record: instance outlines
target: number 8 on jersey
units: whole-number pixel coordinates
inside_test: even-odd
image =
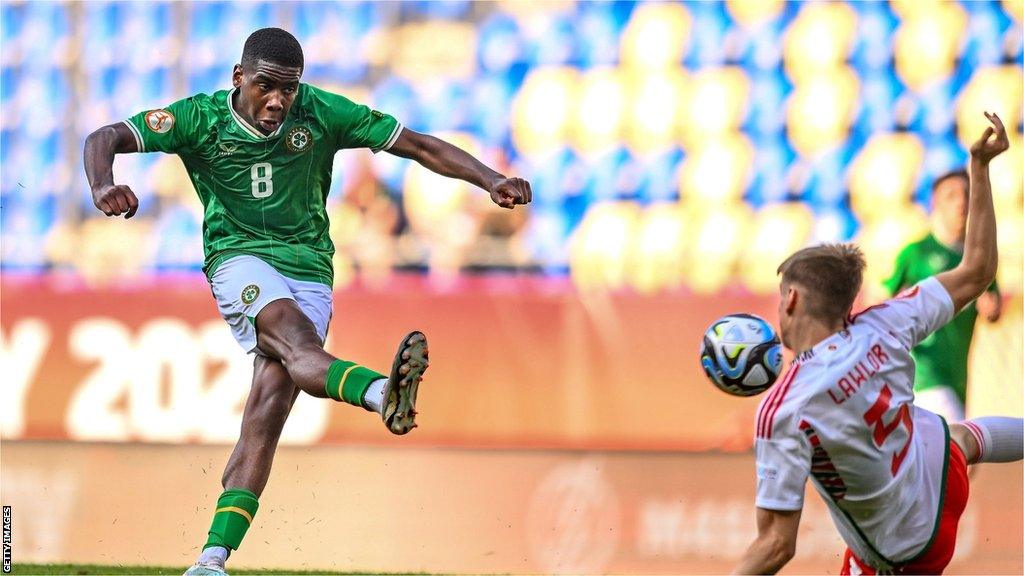
[[[273,195],[272,165],[267,162],[261,162],[253,165],[250,171],[252,183],[252,195],[256,198],[265,198]]]

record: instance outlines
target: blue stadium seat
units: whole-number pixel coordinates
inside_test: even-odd
[[[420,123],[425,131],[431,132],[440,131],[451,131],[455,130],[477,132],[471,122],[472,114],[472,95],[471,88],[467,83],[458,81],[444,81],[438,86],[432,86],[430,90],[421,91],[419,102],[421,114]]]
[[[662,201],[675,200],[679,198],[679,171],[685,155],[680,147],[675,147],[663,152],[646,157],[633,158],[634,168],[639,179],[638,186],[641,199],[647,203]]]
[[[2,214],[4,269],[43,269],[46,256],[19,253],[45,236],[67,198],[94,212],[76,154],[70,154],[95,127],[194,93],[225,89],[246,36],[255,28],[280,25],[296,33],[307,52],[306,82],[368,90],[374,107],[394,115],[411,128],[427,132],[459,131],[472,133],[486,149],[502,148],[516,172],[530,178],[537,193],[528,223],[527,244],[546,270],[565,273],[567,240],[590,207],[603,200],[630,199],[644,204],[679,199],[679,172],[685,153],[677,147],[637,156],[621,146],[599,157],[582,156],[569,147],[545,157],[531,157],[516,149],[511,136],[513,103],[531,67],[553,65],[589,69],[619,66],[625,28],[641,3],[624,0],[582,2],[524,15],[520,6],[419,0],[404,3],[223,1],[182,4],[165,1],[129,3],[102,0],[74,5],[56,2],[5,2],[0,5],[0,104],[5,110],[0,132]],[[978,68],[1010,63],[1020,67],[1024,51],[1020,25],[998,0],[959,3],[969,18],[956,65],[949,76],[907,85],[895,74],[893,48],[901,23],[893,6],[884,1],[847,2],[857,16],[856,32],[848,62],[860,85],[849,136],[836,148],[814,157],[799,157],[786,130],[786,109],[795,88],[780,66],[785,32],[807,3],[789,1],[770,19],[741,26],[727,4],[687,0],[682,4],[690,19],[687,49],[676,65],[691,72],[724,65],[739,65],[751,82],[746,117],[739,128],[755,147],[754,168],[742,199],[754,208],[781,201],[802,200],[812,204],[820,231],[836,241],[853,237],[859,227],[850,210],[847,168],[871,135],[907,130],[924,144],[925,158],[912,194],[916,203],[927,204],[930,183],[939,173],[963,165],[968,155],[957,138],[956,119],[962,93]],[[387,62],[374,57],[371,39],[401,25],[432,20],[467,22],[475,32],[477,69],[471,77],[420,84],[390,75]],[[196,253],[176,254],[174,248],[199,239],[198,223],[188,210],[155,198],[151,180],[158,154],[119,159],[118,176],[132,183],[142,202],[142,212],[155,218],[161,238],[154,270],[196,269]],[[400,196],[409,161],[378,153],[371,164],[385,187]],[[87,29],[77,60],[60,50]],[[88,110],[88,121],[65,122],[72,109]],[[343,187],[345,170],[339,163],[332,195]]]
[[[689,50],[684,59],[687,68],[693,69],[724,64],[728,56],[727,49],[730,45],[726,41],[731,21],[730,17],[723,2],[686,2],[687,6],[693,19],[690,33],[691,37]]]
[[[582,67],[608,66],[616,64],[619,58],[618,48],[620,41],[620,34],[623,24],[619,19],[612,3],[584,2],[577,7],[578,13],[575,19],[576,33],[579,39],[579,59]]]
[[[548,17],[546,25],[537,36],[533,38],[528,50],[529,62],[535,66],[574,65],[578,67],[581,63],[580,50],[579,46],[581,42],[575,30],[576,23],[566,14],[555,14]]]
[[[482,23],[478,29],[477,57],[481,68],[484,72],[508,72],[515,64],[526,62],[526,44],[514,19],[504,13],[496,12]]]
[[[406,126],[416,130],[423,130],[429,120],[421,117],[417,92],[406,82],[395,77],[391,77],[378,84],[373,91],[372,96],[374,107],[395,117]]]
[[[576,223],[571,223],[564,212],[556,210],[545,210],[534,208],[531,213],[531,217],[527,225],[527,248],[530,254],[541,266],[542,270],[548,273],[563,274],[567,272],[567,264],[568,260],[567,247],[568,239]]]
[[[807,161],[808,177],[806,185],[803,190],[800,199],[813,205],[828,206],[839,206],[848,199],[848,193],[846,183],[846,175],[849,164],[853,159],[860,146],[851,139],[821,155]]]
[[[181,206],[175,206],[163,211],[152,232],[157,241],[154,263],[156,271],[198,271],[202,269],[203,257],[201,238],[202,234],[202,227],[191,211]]]
[[[785,138],[780,134],[775,136],[760,139],[755,143],[756,149],[754,162],[756,169],[754,176],[744,198],[749,204],[756,207],[785,200],[789,192],[790,167],[796,158],[796,154]]]
[[[784,112],[787,98],[792,87],[789,81],[781,71],[775,70],[751,74],[751,92],[749,98],[749,112],[743,129],[755,139],[764,138],[773,138],[782,133],[785,126],[786,117]]]
[[[889,8],[888,3],[875,1],[849,3],[858,12],[858,34],[851,58],[851,62],[857,72],[862,75],[877,74],[887,70],[891,71],[893,58],[892,49],[892,36],[898,24],[896,17]]]
[[[864,137],[875,132],[892,130],[896,126],[895,105],[898,97],[904,89],[891,67],[868,73],[861,78],[861,90],[860,95],[861,105],[859,114],[854,129]]]
[[[472,110],[470,122],[475,127],[475,132],[486,145],[505,147],[510,147],[511,115],[510,109],[515,88],[504,74],[482,74],[471,84],[472,94]]]

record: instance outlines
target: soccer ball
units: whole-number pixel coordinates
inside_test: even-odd
[[[750,396],[758,394],[769,388],[778,377],[782,364],[782,353],[780,341],[770,324],[761,318],[751,314],[731,314],[714,321],[704,334],[700,355],[701,364],[708,377],[716,387],[729,394],[739,396]]]

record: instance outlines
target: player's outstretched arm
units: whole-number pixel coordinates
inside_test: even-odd
[[[996,233],[996,223],[989,174],[989,162],[1008,148],[1009,143],[1004,126],[998,116],[985,112],[986,116],[992,125],[986,128],[980,139],[972,145],[970,167],[970,195],[968,209],[968,218],[962,262],[953,269],[935,276],[952,298],[957,313],[985,291],[995,278],[998,260]]]
[[[733,574],[774,574],[793,558],[795,554],[798,529],[802,510],[786,511],[769,510],[757,507],[757,520],[758,534],[756,540],[749,546],[740,562],[734,570]]]
[[[116,123],[99,128],[88,136],[85,142],[83,156],[85,169],[95,206],[108,216],[119,216],[124,213],[126,218],[131,218],[138,210],[138,200],[133,191],[126,185],[114,185],[112,169],[115,154],[139,152],[136,140],[129,128],[122,123]]]
[[[435,137],[404,128],[398,138],[388,151],[398,156],[414,160],[434,172],[448,177],[460,179],[475,185],[487,191],[494,203],[504,208],[512,209],[516,204],[528,204],[532,199],[532,191],[529,183],[520,177],[507,178],[486,166],[467,152],[449,143]]]

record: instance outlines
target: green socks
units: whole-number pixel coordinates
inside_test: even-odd
[[[238,548],[258,509],[258,499],[253,493],[243,489],[233,488],[224,491],[219,498],[209,533],[209,537],[203,549],[213,546],[220,546],[234,550]]]
[[[352,362],[341,360],[336,360],[329,367],[326,378],[325,389],[329,398],[342,401],[360,407],[364,407],[363,398],[371,383],[379,379],[386,377],[372,370]]]

